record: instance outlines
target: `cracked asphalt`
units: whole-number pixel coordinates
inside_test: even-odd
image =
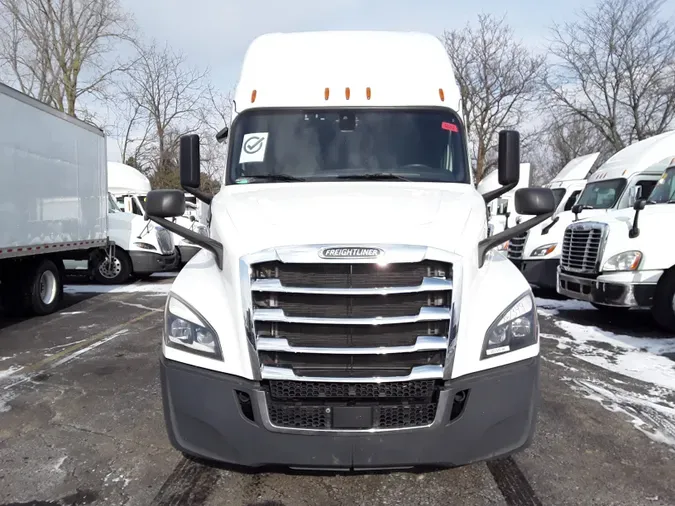
[[[144,282],[145,291],[68,294],[64,309],[50,316],[20,321],[0,320],[0,506],[115,505],[169,505],[180,504],[242,506],[425,505],[675,505],[675,450],[662,435],[675,434],[675,421],[663,415],[675,404],[675,392],[594,365],[569,346],[575,336],[566,334],[558,323],[564,320],[646,338],[667,339],[654,328],[646,315],[633,315],[625,321],[608,322],[596,311],[558,311],[540,316],[542,335],[542,395],[537,431],[531,447],[509,459],[445,470],[346,474],[283,472],[248,472],[186,459],[170,446],[164,429],[158,374],[163,303],[170,278]]]

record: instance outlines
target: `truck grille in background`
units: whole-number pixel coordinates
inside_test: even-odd
[[[449,343],[452,299],[452,264],[430,261],[381,265],[374,263],[320,263],[302,264],[274,261],[251,265],[251,278],[254,328],[261,371],[268,397],[269,422],[279,427],[324,430],[333,428],[333,410],[345,406],[371,407],[370,429],[403,428],[430,425],[435,417],[442,374]]]
[[[162,254],[171,254],[174,250],[174,246],[173,239],[170,232],[163,228],[156,228],[157,238],[159,247]]]
[[[527,232],[516,236],[509,240],[508,251],[508,258],[513,259],[522,259],[524,247],[527,239]]]
[[[603,235],[605,231],[605,227],[601,224],[590,223],[570,224],[565,231],[562,248],[561,263],[561,270],[570,272],[588,274],[594,274],[598,273],[599,267],[598,262]]]

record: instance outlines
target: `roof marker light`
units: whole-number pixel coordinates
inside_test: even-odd
[[[330,92],[328,87],[326,87],[324,93],[325,100],[328,100],[329,98]]]
[[[367,100],[370,100],[371,98],[371,89],[372,88],[368,87],[366,89],[366,96]]]
[[[350,89],[351,88],[347,87],[345,89],[345,96],[348,101],[350,98]]]
[[[257,95],[257,90],[254,89],[251,94],[251,103],[254,103],[256,99]]]
[[[444,92],[442,88],[439,88],[439,96],[442,102],[443,101],[445,100]]]

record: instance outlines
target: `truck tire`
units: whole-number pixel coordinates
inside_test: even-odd
[[[109,263],[107,254],[100,254],[95,256],[93,262],[93,276],[96,282],[108,285],[125,283],[129,278],[131,274],[131,261],[127,253],[120,248],[113,248],[111,259]]]
[[[36,263],[34,268],[27,270],[27,282],[25,295],[29,308],[33,314],[42,316],[52,313],[58,308],[63,296],[63,284],[62,271],[56,263],[49,259],[44,259]]]
[[[652,310],[653,317],[658,324],[667,331],[671,332],[675,332],[675,270],[671,269],[665,273],[659,281],[654,296],[654,300]]]

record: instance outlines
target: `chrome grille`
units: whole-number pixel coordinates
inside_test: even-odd
[[[527,232],[516,236],[509,240],[508,251],[508,258],[517,260],[522,259],[525,245],[527,238]]]
[[[427,426],[434,421],[452,328],[453,267],[451,263],[430,260],[385,263],[337,261],[328,259],[304,263],[273,261],[253,262],[249,268],[252,314],[251,331],[264,385],[268,388],[267,408],[270,421],[275,426],[296,429],[325,430],[334,428],[331,410],[354,404],[372,407],[371,425],[362,429],[385,429]],[[378,387],[378,385],[400,385],[400,387]],[[284,395],[279,395],[282,383]]]
[[[599,271],[599,261],[601,254],[601,248],[606,228],[604,224],[588,222],[590,223],[577,223],[570,225],[566,228],[563,240],[561,260],[560,266],[563,271],[586,274],[597,274]]]
[[[158,243],[162,254],[169,254],[173,253],[174,247],[173,239],[170,232],[163,228],[156,228]]]

